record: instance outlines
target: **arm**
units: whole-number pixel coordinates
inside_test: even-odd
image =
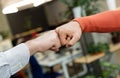
[[[104,12],[94,15],[85,17],[77,18],[72,21],[61,26],[57,28],[56,27],[56,32],[57,32],[60,38],[61,44],[64,45],[69,46],[73,45],[80,39],[82,32],[111,32],[120,31],[120,10],[115,10],[117,11],[108,11]]]
[[[5,52],[0,52],[0,78],[8,78],[12,75],[19,71],[21,69],[28,63],[30,56],[29,49],[26,45],[26,44],[23,43]]]
[[[89,16],[85,17],[79,18],[74,19],[74,21],[77,21],[80,25],[82,29],[83,32],[111,32],[120,31],[120,10],[116,10],[112,11],[108,11],[96,14],[96,15]]]
[[[18,45],[18,46],[15,47],[5,52],[1,52],[0,55],[0,78],[9,78],[9,77],[17,72],[23,68],[29,61],[30,55],[32,55],[36,53],[37,52],[42,52],[47,50],[51,48],[54,50],[58,50],[58,49],[60,46],[60,42],[57,35],[55,31],[51,31],[39,37],[34,39]]]

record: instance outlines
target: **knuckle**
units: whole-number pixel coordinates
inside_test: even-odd
[[[58,27],[54,30],[57,32],[59,32],[59,27]]]
[[[57,32],[61,31],[61,27],[59,27],[57,28],[56,29]]]
[[[58,31],[60,32],[63,32],[65,28],[61,26],[62,27],[58,27]]]

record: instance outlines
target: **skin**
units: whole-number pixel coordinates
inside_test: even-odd
[[[60,46],[61,46],[60,41],[58,35],[55,31],[56,30],[51,30],[53,31],[50,31],[46,33],[41,36],[29,41],[28,41],[25,43],[28,47],[30,51],[30,55],[32,55],[37,52],[41,52],[45,51],[49,49],[51,49],[55,51],[58,51]]]
[[[73,45],[79,40],[82,33],[82,31],[79,23],[75,21],[71,21],[71,22],[65,24],[57,28],[56,29],[46,33],[43,35],[32,40],[28,41],[25,43],[28,47],[30,51],[30,55],[32,55],[37,52],[41,52],[45,51],[49,49],[51,49],[55,51],[58,51],[61,46],[64,46],[69,47]]]
[[[59,35],[60,41],[62,46],[64,46],[68,47],[73,45],[79,40],[82,33],[82,31],[79,23],[75,21],[71,21],[71,22],[65,24],[55,29],[56,33]]]

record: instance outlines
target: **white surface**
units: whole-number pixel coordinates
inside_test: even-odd
[[[58,58],[54,60],[50,60],[49,58],[46,58],[42,60],[40,60],[38,59],[40,58],[35,56],[39,64],[41,65],[50,67],[60,63],[64,61],[67,61],[71,59],[72,60],[81,56],[81,51],[77,52],[72,55],[68,55],[59,57]]]

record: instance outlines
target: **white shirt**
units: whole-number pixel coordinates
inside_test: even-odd
[[[17,72],[23,68],[29,61],[30,55],[29,48],[23,43],[21,44],[20,44],[17,46],[5,52],[0,52],[0,78],[9,78],[9,77]]]

